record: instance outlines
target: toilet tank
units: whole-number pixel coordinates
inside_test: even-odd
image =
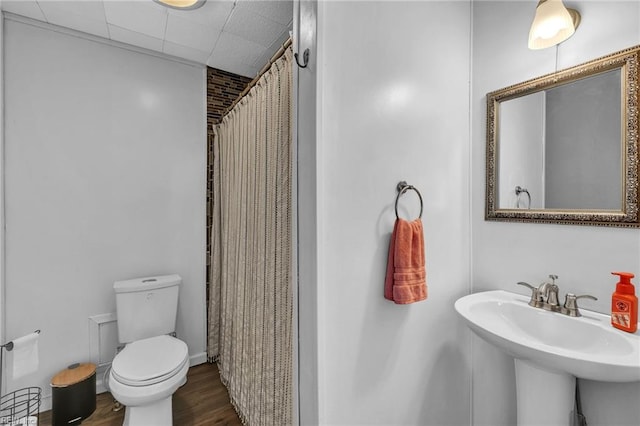
[[[178,301],[179,286],[182,280],[178,274],[140,278],[115,282],[113,287],[116,295],[116,300],[118,336],[120,343],[127,343],[146,338],[175,332]]]

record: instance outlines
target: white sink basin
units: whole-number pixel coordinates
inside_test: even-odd
[[[528,306],[529,297],[499,290],[477,293],[463,297],[456,301],[455,308],[469,326],[478,336],[500,348],[515,358],[528,362],[538,367],[552,372],[565,373],[580,378],[611,382],[627,382],[640,381],[640,332],[632,334],[615,329],[610,324],[609,316],[581,309],[582,317],[576,318]]]

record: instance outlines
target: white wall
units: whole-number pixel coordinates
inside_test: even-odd
[[[5,23],[5,131],[6,281],[6,338],[11,339],[41,328],[39,373],[15,382],[8,380],[8,390],[23,385],[39,385],[48,396],[51,376],[71,363],[89,361],[89,315],[115,312],[113,281],[147,275],[179,273],[184,281],[180,294],[177,333],[188,344],[192,360],[205,361],[205,284],[206,144],[205,73],[203,68],[124,48],[118,45],[47,26],[7,19]]]
[[[597,302],[583,301],[584,308],[608,313],[616,279],[609,272],[616,270],[626,270],[640,275],[640,231],[636,229],[613,229],[599,227],[487,222],[483,219],[485,189],[485,94],[491,91],[554,71],[556,67],[556,48],[535,51],[527,50],[528,30],[538,1],[473,1],[473,85],[471,105],[472,117],[472,190],[473,291],[504,289],[524,294],[526,290],[514,284],[520,280],[536,284],[552,273],[560,276],[558,283],[563,293],[591,294],[599,298]],[[640,43],[640,3],[636,1],[566,1],[567,6],[578,8],[583,19],[575,35],[558,48],[558,69],[566,68]],[[512,425],[515,421],[515,380],[512,360],[478,339],[474,339],[473,397],[474,425]],[[590,425],[635,425],[640,415],[640,384],[611,384],[584,382],[582,386],[584,410]]]
[[[317,140],[310,156],[298,160],[301,175],[306,167],[316,168],[316,204],[307,216],[317,216],[316,249],[317,273],[316,304],[308,308],[317,309],[318,407],[319,423],[330,425],[383,424],[460,425],[469,423],[470,383],[469,332],[456,316],[452,303],[469,290],[469,72],[470,2],[319,2],[318,9],[317,85]],[[428,300],[407,306],[396,305],[382,297],[389,238],[395,217],[394,210],[397,183],[404,179],[423,192]],[[405,217],[417,215],[416,195],[408,194],[401,199],[400,210]],[[301,289],[301,318],[307,308]],[[300,223],[304,222],[303,213],[308,206],[300,205]]]

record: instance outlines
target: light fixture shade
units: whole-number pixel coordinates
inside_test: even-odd
[[[206,0],[153,0],[162,5],[172,8],[176,9],[189,10],[195,9],[200,7],[204,4]]]
[[[536,13],[530,30],[528,44],[529,49],[537,50],[553,46],[563,42],[574,34],[579,19],[579,15],[577,11],[567,9],[561,0],[540,0],[536,9]]]

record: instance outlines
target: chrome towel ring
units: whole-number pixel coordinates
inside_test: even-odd
[[[406,181],[402,181],[398,183],[397,188],[398,193],[395,202],[395,210],[396,218],[399,219],[398,210],[398,202],[400,197],[405,193],[410,190],[415,191],[419,198],[420,202],[420,209],[419,218],[423,217],[422,216],[423,210],[423,201],[422,197],[420,193],[413,185],[409,185]]]

